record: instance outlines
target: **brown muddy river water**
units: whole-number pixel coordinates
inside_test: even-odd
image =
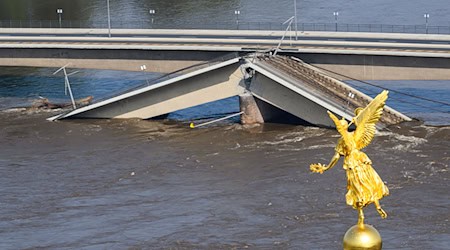
[[[0,113],[0,212],[0,249],[305,249],[341,249],[344,232],[357,221],[357,212],[345,204],[346,178],[341,162],[333,169],[321,175],[309,173],[309,163],[330,161],[338,134],[334,130],[300,126],[268,124],[251,128],[232,123],[226,123],[207,128],[189,129],[186,124],[163,121],[118,120],[74,120],[51,122],[44,120],[53,114],[5,110]],[[384,241],[384,249],[446,249],[450,246],[449,221],[450,217],[449,172],[450,127],[432,127],[413,122],[380,131],[372,143],[365,151],[372,160],[374,167],[389,187],[391,194],[380,202],[389,217],[382,221],[371,204],[366,210],[366,223],[374,225],[379,231]]]

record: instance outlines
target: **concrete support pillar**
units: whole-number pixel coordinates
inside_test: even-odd
[[[244,93],[244,94],[239,95],[240,109],[243,113],[242,115],[241,113],[241,123],[245,125],[246,124],[259,124],[264,123],[264,119],[252,94],[248,93]]]

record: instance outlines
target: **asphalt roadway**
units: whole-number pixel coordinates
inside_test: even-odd
[[[109,33],[107,29],[11,29],[0,29],[0,48],[46,48],[53,47],[78,48],[135,49],[140,47],[144,49],[154,48],[158,49],[170,47],[174,49],[194,48],[201,50],[248,51],[275,48],[280,43],[281,37],[285,36],[280,48],[289,51],[318,52],[326,52],[339,53],[339,51],[373,54],[395,54],[402,55],[406,53],[413,53],[418,56],[450,57],[450,35],[412,34],[386,33],[319,32],[314,32],[254,31],[230,30],[157,30],[129,29],[114,29]]]

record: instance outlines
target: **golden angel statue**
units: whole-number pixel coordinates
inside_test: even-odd
[[[373,139],[376,129],[375,125],[380,119],[388,95],[388,91],[384,90],[377,96],[364,108],[357,108],[355,111],[355,116],[349,124],[343,117],[340,121],[334,114],[328,111],[329,116],[334,122],[338,131],[342,135],[335,148],[335,153],[331,161],[328,165],[318,164],[310,164],[310,171],[317,173],[322,173],[335,165],[341,156],[344,156],[343,168],[346,170],[347,180],[346,204],[358,210],[359,215],[358,220],[358,225],[364,225],[364,217],[363,208],[374,202],[378,212],[382,218],[386,218],[387,214],[380,206],[379,200],[385,196],[389,195],[389,191],[377,173],[372,167],[372,162],[365,153],[360,150],[367,146]],[[348,129],[353,122],[357,128],[353,131],[349,133]]]

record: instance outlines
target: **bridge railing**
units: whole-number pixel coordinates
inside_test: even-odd
[[[254,22],[240,21],[218,22],[183,22],[183,20],[173,19],[174,20],[156,21],[111,21],[111,28],[116,29],[208,29],[231,30],[285,30],[287,27],[280,22]],[[414,25],[371,24],[327,23],[297,23],[297,27],[298,31],[321,31],[356,32],[391,33],[438,34],[450,34],[450,26]],[[63,20],[60,22],[57,20],[0,20],[0,28],[108,28],[108,22],[76,20]],[[295,27],[294,23],[291,27]]]

